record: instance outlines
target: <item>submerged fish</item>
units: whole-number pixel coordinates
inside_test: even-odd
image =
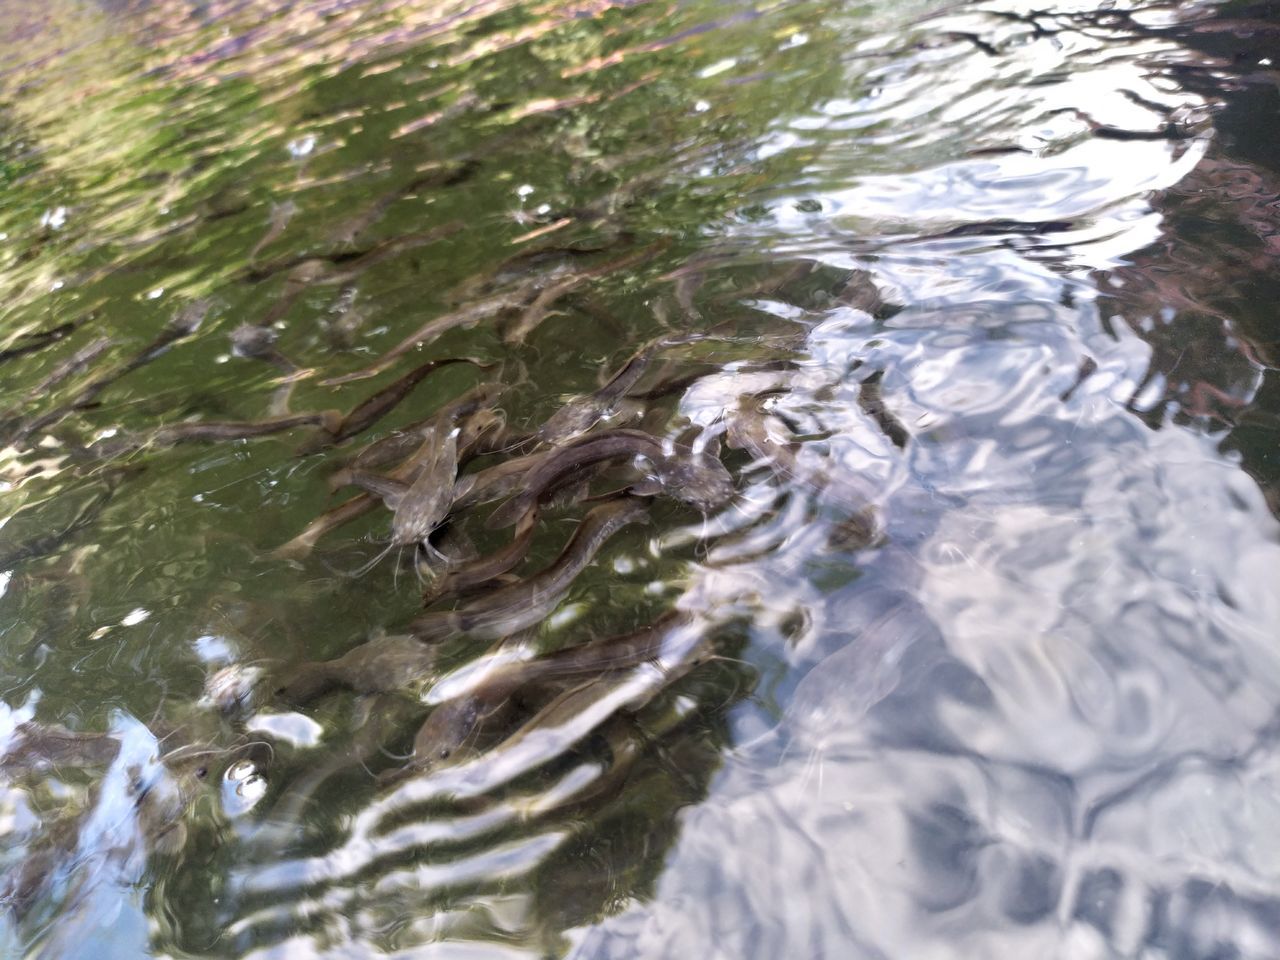
[[[355,436],[367,429],[401,403],[418,384],[434,371],[443,367],[459,363],[468,363],[486,370],[489,365],[472,358],[455,357],[429,361],[421,365],[363,401],[344,417],[336,430],[326,430],[314,437],[299,450],[300,455],[310,454]]]
[[[395,361],[420,345],[429,344],[446,332],[453,329],[469,329],[484,320],[520,306],[526,295],[521,289],[501,293],[433,319],[403,340],[373,363],[359,370],[321,381],[322,386],[334,386],[374,376],[390,367]]]
[[[348,464],[349,469],[366,470],[402,461],[419,448],[430,432],[443,425],[450,427],[479,414],[488,413],[498,415],[491,408],[505,389],[500,383],[485,383],[473,388],[431,415],[413,424],[402,428],[370,444],[357,453]],[[460,435],[459,449],[460,457],[470,445],[470,437]],[[344,478],[342,483],[331,482],[331,488],[344,485],[348,482]]]
[[[272,556],[281,559],[296,559],[307,556],[321,537],[333,530],[375,509],[379,503],[379,499],[365,492],[325,512],[310,523],[301,533],[272,551]]]
[[[504,342],[510,345],[521,344],[551,313],[551,308],[559,299],[587,281],[641,264],[657,256],[670,245],[670,241],[663,239],[602,264],[572,271],[566,278],[556,281],[545,287],[523,311],[520,316],[503,335]]]
[[[107,459],[151,446],[169,446],[187,442],[213,442],[249,439],[287,431],[302,426],[336,426],[341,421],[341,414],[335,410],[324,411],[265,418],[257,421],[196,421],[162,426],[148,433],[115,435],[96,441],[87,448],[86,453],[92,459]]]
[[[297,212],[298,208],[295,202],[291,199],[278,203],[273,203],[270,212],[268,229],[249,252],[247,259],[250,264],[254,263],[259,253],[282,235],[290,222]]]
[[[431,602],[446,597],[464,594],[507,574],[525,558],[533,541],[539,515],[537,508],[533,507],[517,522],[515,534],[510,543],[488,555],[456,568],[428,582],[423,594],[424,601]]]
[[[658,350],[665,345],[665,340],[648,345],[635,353],[600,389],[591,394],[571,400],[539,427],[535,434],[537,441],[553,446],[577,437],[614,413],[622,399],[644,375]]]
[[[763,411],[757,398],[744,396],[727,417],[727,439],[730,446],[745,450],[768,465],[779,475],[802,485],[850,510],[865,511],[875,502],[875,492],[871,486],[850,471],[835,471],[802,463],[797,453],[799,445],[779,418]]]
[[[494,639],[537,624],[553,611],[572,582],[590,563],[605,541],[624,526],[647,518],[647,506],[644,501],[629,497],[620,497],[592,509],[580,524],[557,560],[549,567],[527,579],[493,591],[455,610],[425,613],[410,623],[411,632],[424,641],[441,640],[454,635],[465,634],[481,639]]]
[[[334,660],[302,663],[291,668],[276,688],[274,693],[283,701],[296,706],[303,706],[334,689],[347,689],[362,694],[368,694],[398,691],[432,678],[440,653],[438,647],[426,645],[413,636],[401,635],[384,635],[373,638]]]
[[[192,335],[198,330],[210,308],[209,300],[198,300],[187,305],[168,321],[154,340],[126,361],[108,372],[92,380],[78,391],[67,404],[28,420],[20,425],[11,441],[16,444],[24,442],[35,433],[56,424],[77,411],[89,408],[97,401],[98,396],[113,383],[163,354],[175,343]],[[87,347],[88,358],[72,358],[72,369],[66,375],[85,365],[105,350],[105,346],[91,351]]]
[[[261,360],[275,366],[287,375],[296,373],[300,368],[276,349],[277,333],[269,327],[250,324],[242,324],[230,333],[232,353],[237,356]]]
[[[653,483],[645,485],[644,493],[661,492],[706,512],[733,496],[733,480],[719,460],[705,452],[695,452],[683,445],[673,444],[670,452],[658,438],[640,431],[619,429],[587,436],[550,453],[530,471],[523,482],[525,490],[495,512],[489,523],[495,527],[507,526],[557,486],[563,480],[585,466],[611,460],[641,457],[650,462],[654,469]]]
[[[458,431],[455,427],[442,437],[430,433],[410,462],[413,466],[410,481],[406,483],[373,474],[353,472],[350,480],[380,498],[393,512],[390,541],[384,554],[397,547],[421,545],[430,549],[429,537],[447,516],[453,500],[453,490],[457,469],[457,443]]]
[[[415,736],[411,757],[405,767],[382,778],[384,784],[442,762],[458,762],[474,755],[485,739],[488,731],[507,722],[517,714],[520,706],[514,695],[518,685],[515,681],[489,683],[469,695],[442,703],[430,713]]]
[[[114,341],[107,337],[100,337],[91,342],[57,365],[40,381],[26,392],[18,403],[0,414],[0,423],[11,423],[20,415],[24,407],[45,395],[63,381],[81,371],[113,345]]]
[[[636,633],[497,672],[470,693],[439,705],[419,730],[410,763],[402,775],[475,756],[474,745],[493,732],[494,717],[509,718],[524,702],[523,691],[537,683],[579,681],[560,693],[484,756],[495,760],[495,768],[505,767],[503,782],[519,775],[518,766],[527,770],[557,757],[620,710],[636,711],[654,699],[665,688],[711,657],[711,633],[687,614],[675,613]],[[637,668],[653,666],[647,676],[636,673]]]
[[[42,771],[64,767],[81,767],[106,766],[114,760],[120,749],[120,740],[105,734],[77,733],[60,726],[26,722],[17,726],[0,756],[0,768],[11,773],[15,771]]]

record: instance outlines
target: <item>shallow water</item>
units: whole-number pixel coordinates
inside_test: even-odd
[[[1280,487],[1277,299],[1280,295],[1280,18],[1274,5],[1067,4],[1033,15],[1017,4],[267,3],[82,3],[6,4],[0,27],[0,689],[0,952],[17,956],[868,957],[1270,958],[1280,954],[1280,648]],[[662,341],[613,421],[720,457],[736,490],[706,515],[666,497],[608,540],[562,593],[498,594],[497,620],[449,626],[430,664],[383,692],[332,691],[299,704],[284,696],[300,667],[409,630],[423,603],[407,550],[383,552],[391,515],[381,508],[288,556],[277,550],[349,493],[330,493],[331,474],[364,443],[422,418],[479,382],[507,386],[497,403],[512,434],[528,431]],[[638,664],[494,699],[486,724],[445,762],[405,765],[422,719],[487,686],[486,671],[654,624],[663,642]],[[480,360],[439,369],[358,438],[322,447],[315,425],[248,439],[167,443],[187,426],[357,406],[428,359]],[[541,512],[521,579],[550,566],[591,504],[563,498]],[[476,511],[455,517],[438,546],[486,553],[511,540]],[[271,330],[279,357],[248,357],[230,335],[244,324]],[[351,378],[434,320],[442,329],[362,379]]]

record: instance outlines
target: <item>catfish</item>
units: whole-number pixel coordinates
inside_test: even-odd
[[[452,611],[431,612],[421,615],[411,622],[409,630],[422,641],[439,641],[462,633],[481,639],[495,639],[537,624],[552,612],[574,580],[589,564],[607,539],[627,525],[647,519],[647,504],[638,498],[623,496],[592,509],[577,528],[558,558],[552,565],[527,579],[493,591]]]
[[[706,512],[728,499],[733,493],[733,480],[718,459],[704,452],[697,453],[677,443],[669,454],[661,440],[641,431],[617,429],[587,436],[554,451],[529,472],[523,483],[525,490],[497,510],[490,519],[490,526],[498,528],[508,525],[525,512],[529,506],[546,496],[563,480],[583,467],[603,461],[641,457],[649,461],[654,469],[655,492],[659,490],[689,505]]]
[[[472,358],[456,357],[429,361],[411,371],[356,406],[342,421],[336,430],[323,430],[299,450],[299,455],[307,455],[344,441],[363,432],[401,403],[420,382],[437,369],[459,363],[469,363],[486,370],[490,366]]]

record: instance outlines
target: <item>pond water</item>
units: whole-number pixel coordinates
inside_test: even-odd
[[[157,0],[10,0],[0,27],[0,954],[31,957],[865,958],[1275,958],[1280,950],[1280,20],[1276,3],[900,3]],[[344,503],[350,522],[312,526]]]

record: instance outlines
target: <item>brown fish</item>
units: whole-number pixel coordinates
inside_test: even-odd
[[[505,389],[503,385],[496,383],[484,383],[473,388],[431,415],[415,423],[400,429],[368,445],[355,455],[347,466],[353,470],[367,470],[401,461],[420,448],[430,430],[440,425],[452,426],[463,420],[485,411],[495,403]],[[460,459],[473,442],[465,427],[458,444]],[[350,481],[336,484],[331,481],[332,490]]]
[[[553,611],[576,577],[589,565],[608,538],[627,525],[647,518],[647,506],[641,499],[622,497],[597,506],[586,515],[557,559],[552,565],[527,579],[493,591],[455,610],[422,614],[410,623],[410,631],[424,641],[441,640],[457,634],[465,634],[481,639],[495,639],[537,624]]]
[[[642,630],[578,647],[539,660],[514,663],[499,670],[470,691],[439,704],[427,718],[415,738],[412,757],[406,768],[382,779],[392,780],[445,763],[456,763],[476,756],[478,745],[489,740],[523,708],[528,697],[523,692],[538,684],[578,680],[585,676],[598,675],[561,693],[530,719],[506,744],[536,731],[572,722],[585,704],[595,699],[602,687],[615,683],[618,672],[652,662],[660,664],[663,671],[646,699],[700,663],[710,654],[710,634],[694,625],[693,615],[675,610]],[[639,701],[628,706],[639,707]]]
[[[434,371],[443,367],[459,363],[468,363],[487,370],[489,365],[472,358],[456,357],[428,361],[408,373],[359,404],[345,417],[337,430],[321,432],[298,451],[300,455],[314,453],[328,446],[345,441],[367,429],[401,403],[418,384]]]
[[[0,437],[11,427],[16,430],[9,442],[16,443],[19,435],[24,438],[45,425],[39,422],[40,417],[24,425],[20,419],[25,408],[46,395],[61,382],[80,372],[113,345],[114,341],[104,336],[93,341],[56,366],[39,382],[25,393],[17,403],[0,414]]]
[[[341,421],[341,413],[335,410],[266,418],[256,421],[198,421],[166,425],[147,433],[118,435],[100,439],[89,446],[85,452],[90,459],[107,459],[152,446],[169,446],[187,442],[214,442],[249,439],[278,433],[304,426],[337,426]]]
[[[458,430],[454,428],[440,437],[433,435],[424,440],[420,465],[410,486],[393,506],[392,541],[399,544],[425,543],[431,533],[444,519],[452,502],[452,493],[457,471],[457,444]]]
[[[380,778],[384,784],[395,782],[413,773],[444,762],[459,762],[475,755],[489,733],[510,721],[519,712],[519,702],[514,698],[515,684],[492,683],[486,685],[467,696],[454,699],[438,705],[428,716],[416,735],[410,760],[405,766]]]
[[[276,688],[275,693],[281,700],[295,706],[302,706],[335,689],[346,689],[361,694],[393,692],[433,679],[440,655],[439,647],[424,644],[413,636],[399,635],[385,635],[371,639],[333,660],[302,663],[291,668]]]
[[[13,544],[0,554],[0,570],[8,570],[18,563],[25,560],[47,556],[78,531],[88,525],[103,509],[114,493],[114,486],[109,484],[106,488],[96,491],[77,512],[68,525],[59,530],[41,534],[25,541]]]
[[[403,340],[373,363],[354,372],[320,381],[322,386],[334,386],[374,376],[390,367],[397,359],[419,346],[431,343],[444,333],[453,329],[469,329],[484,320],[520,306],[526,295],[523,290],[517,289],[495,295],[485,300],[474,303],[432,320]]]
[[[710,633],[684,615],[676,615],[650,630],[619,639],[613,667],[605,655],[598,664],[587,661],[575,666],[566,660],[560,673],[548,666],[541,679],[571,680],[584,674],[588,678],[562,692],[484,756],[495,761],[503,782],[559,756],[621,710],[633,712],[643,707],[675,681],[711,657]],[[496,706],[497,697],[505,695],[506,704],[520,704],[524,683],[514,675],[501,675],[488,681],[477,694],[483,704]],[[455,757],[441,755],[441,748],[449,743],[429,738],[420,729],[411,764],[423,768]],[[457,735],[460,731],[443,724],[432,733]],[[655,668],[646,674],[639,674],[635,668],[651,663]],[[459,706],[455,715],[466,720],[468,712]]]
[[[441,437],[430,434],[411,461],[413,471],[407,484],[373,474],[352,472],[352,481],[382,499],[393,512],[390,538],[387,548],[356,574],[361,575],[377,563],[392,550],[409,546],[420,546],[442,563],[449,562],[430,545],[429,536],[447,517],[453,498],[453,490],[457,469],[457,443],[458,429],[454,428]]]
[[[757,398],[744,396],[727,418],[727,439],[730,446],[745,450],[771,467],[775,473],[828,498],[846,508],[857,511],[866,511],[875,499],[875,491],[852,472],[834,472],[802,463],[797,454],[799,445],[779,418],[763,411]]]
[[[442,598],[464,594],[507,574],[525,558],[533,541],[539,514],[535,505],[517,523],[513,540],[505,546],[484,557],[452,570],[427,583],[423,594],[424,602],[433,602]]]
[[[395,203],[424,189],[448,187],[461,183],[473,176],[480,167],[480,162],[472,157],[456,163],[436,164],[426,170],[419,169],[420,173],[407,183],[396,187],[380,196],[365,209],[338,227],[330,236],[331,241],[344,246],[354,244],[387,213]]]
[[[289,223],[296,214],[298,209],[296,204],[291,200],[287,200],[281,203],[273,203],[270,212],[268,229],[249,252],[247,259],[251,265],[255,262],[259,253],[271,244],[283,234]]]
[[[698,453],[676,443],[670,453],[659,438],[639,431],[618,429],[589,435],[552,452],[530,471],[524,482],[524,491],[495,511],[489,522],[492,527],[507,526],[556,487],[564,479],[586,466],[606,461],[642,457],[652,465],[656,489],[705,512],[726,501],[733,493],[733,480],[718,459],[704,452]]]
[[[528,473],[550,454],[546,452],[537,452],[507,460],[460,478],[455,485],[454,496],[454,509],[460,511],[479,504],[488,503],[510,495],[522,486]]]
[[[18,725],[0,757],[0,768],[11,773],[15,771],[37,771],[52,768],[69,767],[106,766],[114,760],[120,749],[119,739],[103,734],[77,733],[60,726],[26,722]]]
[[[280,272],[295,270],[300,266],[316,264],[321,266],[312,278],[312,282],[326,284],[343,283],[357,276],[375,264],[399,253],[435,242],[462,230],[465,225],[458,220],[431,230],[389,238],[366,248],[353,250],[345,247],[324,252],[285,255],[259,265],[251,266],[239,274],[236,278],[251,283],[258,283]]]
[[[0,363],[8,360],[42,350],[52,344],[64,339],[76,330],[77,324],[73,322],[65,322],[49,329],[20,334],[13,338],[10,343],[23,340],[28,341],[17,346],[6,347],[0,350]]]
[[[375,509],[379,503],[379,499],[367,493],[363,493],[325,512],[314,520],[299,534],[284,544],[272,551],[272,556],[278,559],[297,559],[307,556],[321,537],[333,530]]]
[[[349,726],[354,732],[349,740],[339,740],[338,746],[328,757],[308,763],[301,775],[291,781],[272,811],[271,820],[282,823],[295,824],[302,822],[305,808],[309,805],[318,789],[331,777],[362,767],[366,769],[385,753],[387,743],[408,723],[422,712],[419,705],[393,693],[379,693],[360,698]]]
[[[861,382],[858,398],[859,407],[867,414],[874,419],[881,429],[899,449],[904,449],[910,437],[909,432],[901,421],[889,410],[884,401],[881,386],[884,371],[877,371]]]
[[[299,366],[279,352],[275,346],[278,336],[272,328],[251,324],[242,324],[230,333],[232,352],[235,356],[257,359],[275,366],[287,375],[297,373]]]
[[[521,344],[550,314],[552,305],[569,292],[589,280],[641,264],[656,257],[670,245],[670,241],[664,239],[605,263],[572,272],[567,278],[552,283],[541,291],[531,304],[526,307],[517,321],[504,333],[503,339],[508,345]]]
[[[570,401],[540,426],[534,435],[539,442],[553,446],[575,438],[584,433],[614,412],[622,399],[644,375],[661,343],[644,348],[635,354],[596,392]]]
[[[91,403],[103,389],[114,381],[139,368],[162,354],[175,343],[192,335],[199,329],[211,306],[209,300],[198,300],[187,305],[165,324],[159,335],[148,345],[115,370],[85,387],[72,403],[76,407],[84,407]]]
[[[91,381],[79,390],[68,403],[31,419],[19,426],[11,442],[20,445],[34,434],[61,421],[76,411],[86,409],[95,403],[99,395],[113,383],[164,353],[175,343],[192,335],[198,330],[210,307],[209,300],[200,300],[188,304],[166,323],[159,336],[128,360],[105,374]],[[79,368],[98,356],[105,346],[75,366]]]

